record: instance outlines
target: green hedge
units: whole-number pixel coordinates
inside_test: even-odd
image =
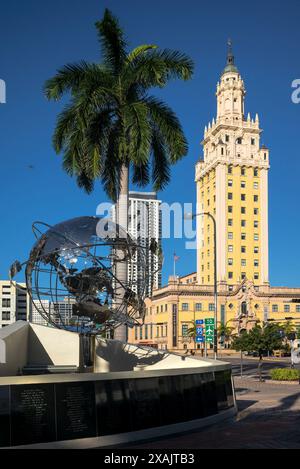
[[[300,378],[300,370],[296,369],[282,368],[278,368],[270,371],[270,375],[272,380],[285,381],[290,381],[299,380]]]

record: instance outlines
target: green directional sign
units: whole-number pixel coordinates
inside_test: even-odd
[[[205,338],[206,342],[210,343],[214,343],[214,327],[215,327],[213,318],[208,318],[206,319],[205,320]]]
[[[205,325],[214,325],[214,318],[208,318],[206,319],[205,320]]]

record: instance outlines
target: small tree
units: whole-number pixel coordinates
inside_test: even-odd
[[[282,349],[283,345],[281,334],[281,327],[277,324],[267,324],[263,326],[257,325],[251,330],[247,332],[243,332],[240,336],[234,338],[232,345],[234,349],[239,351],[256,352],[261,353],[264,351],[271,352],[275,349]]]

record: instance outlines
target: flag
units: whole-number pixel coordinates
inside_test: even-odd
[[[180,259],[179,255],[178,257],[174,251],[174,262],[176,262]]]

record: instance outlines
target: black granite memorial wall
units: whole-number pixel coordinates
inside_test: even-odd
[[[0,446],[2,447],[94,437],[134,431],[194,420],[217,414],[234,406],[233,393],[230,370],[214,372],[183,374],[168,376],[107,380],[64,382],[52,384],[24,384],[0,386]]]

